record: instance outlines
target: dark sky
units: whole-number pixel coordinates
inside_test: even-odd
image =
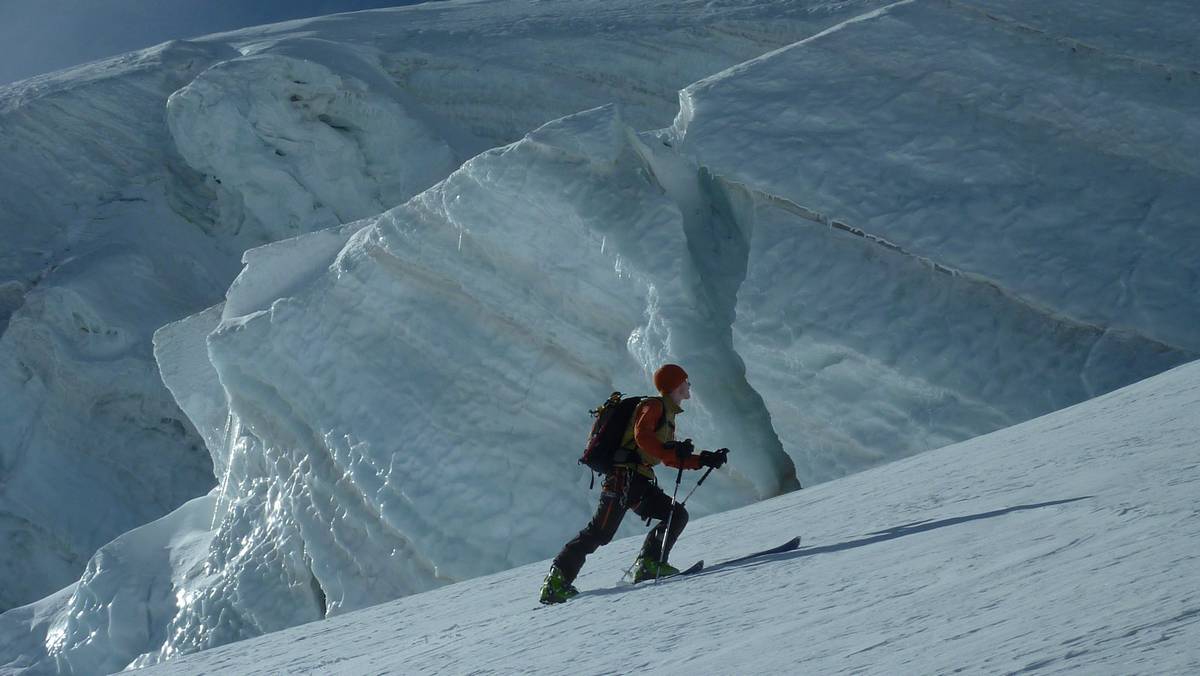
[[[0,0],[0,84],[6,83],[164,42],[244,27],[298,18],[381,7],[417,4],[415,0]]]

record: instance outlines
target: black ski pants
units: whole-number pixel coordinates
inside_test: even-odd
[[[565,545],[553,562],[569,584],[576,578],[587,556],[611,541],[628,509],[646,520],[658,519],[659,523],[646,535],[641,551],[642,555],[657,560],[663,552],[663,535],[670,520],[670,530],[665,545],[667,555],[688,521],[688,513],[682,505],[676,504],[671,517],[672,499],[650,479],[633,469],[617,468],[606,475],[602,484],[599,505],[591,520],[577,536]]]

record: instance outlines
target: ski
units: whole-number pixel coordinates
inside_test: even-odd
[[[732,565],[756,558],[796,550],[799,546],[802,539],[798,536],[778,546],[758,551],[735,558],[720,562],[709,569]],[[666,575],[657,579],[666,580],[672,578],[696,574],[705,570],[704,560],[700,560],[672,575]],[[626,581],[630,578],[632,568],[625,572],[621,584],[634,584]],[[652,578],[645,581],[654,581]]]
[[[755,552],[719,563],[714,567],[720,567],[740,563],[755,558],[792,551],[799,548],[801,538],[797,536],[781,545],[771,548]],[[701,561],[672,577],[692,574],[700,572],[704,569],[703,561]]]
[[[696,573],[702,570],[704,566],[704,561],[700,560],[685,569],[680,570],[678,573],[660,576],[657,580],[664,580],[683,575]],[[626,575],[623,577],[622,581],[629,579],[632,573],[632,569],[626,571]],[[647,578],[643,582],[653,582],[657,578]],[[635,582],[629,582],[629,584],[639,584]]]

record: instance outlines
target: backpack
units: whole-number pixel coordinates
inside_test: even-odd
[[[621,392],[613,392],[608,399],[596,409],[590,412],[595,419],[590,432],[585,450],[578,462],[586,466],[596,473],[605,474],[612,470],[615,464],[629,461],[630,450],[621,448],[622,440],[638,405],[648,398],[643,396],[623,397]]]

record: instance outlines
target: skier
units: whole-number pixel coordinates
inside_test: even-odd
[[[677,574],[678,570],[666,562],[673,543],[687,524],[688,514],[683,506],[674,502],[657,484],[653,467],[661,462],[682,469],[718,468],[726,463],[728,450],[704,451],[696,455],[690,439],[682,442],[674,441],[676,415],[682,412],[681,403],[691,397],[687,372],[676,364],[666,364],[656,371],[652,380],[660,396],[645,398],[636,408],[620,444],[627,461],[615,464],[603,480],[598,508],[589,523],[557,555],[541,589],[540,603],[549,604],[563,602],[579,593],[572,585],[588,555],[611,541],[628,509],[647,520],[658,519],[659,523],[647,535],[635,564],[634,582]]]

